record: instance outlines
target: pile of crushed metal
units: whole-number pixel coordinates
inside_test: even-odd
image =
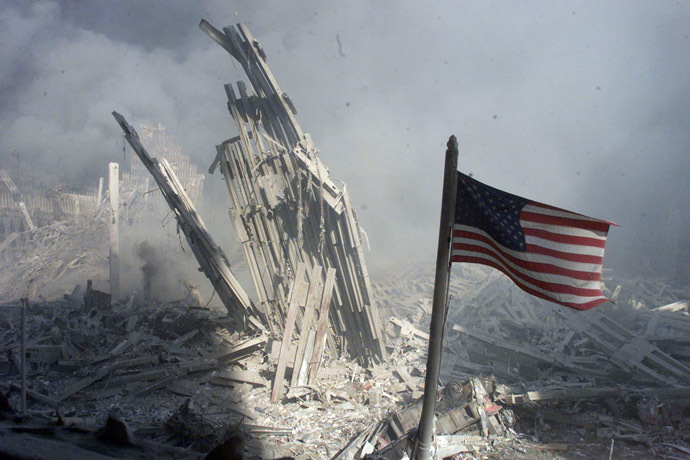
[[[585,312],[573,311],[536,298],[521,291],[498,271],[476,266],[455,266],[451,279],[441,382],[445,386],[436,424],[438,458],[457,455],[461,458],[473,458],[469,452],[480,452],[480,457],[511,458],[552,458],[539,450],[572,450],[590,458],[606,458],[614,451],[617,458],[625,458],[625,449],[633,449],[630,458],[661,456],[665,458],[685,458],[690,452],[690,340],[689,289],[674,287],[664,282],[638,278],[631,280],[607,278],[607,283],[616,288],[603,290],[617,303]],[[433,279],[430,273],[412,273],[376,286],[377,298],[387,300],[379,307],[383,317],[391,317],[388,334],[424,338],[430,314]],[[378,427],[372,427],[370,436],[359,446],[365,451],[377,451],[371,458],[401,459],[411,443],[398,441],[384,448],[391,438],[378,436]],[[421,410],[419,404],[393,417],[390,422],[410,416],[406,428],[413,428]],[[527,453],[510,450],[517,441]],[[531,449],[525,444],[541,441]],[[393,439],[404,438],[398,431]]]
[[[345,459],[373,458],[402,459],[408,454],[421,409],[432,282],[432,273],[414,273],[374,285],[375,299],[387,326],[389,360],[366,369],[354,362],[327,354],[317,384],[291,388],[279,404],[270,403],[270,384],[280,351],[269,334],[245,335],[233,320],[203,306],[192,291],[186,300],[164,303],[132,295],[127,302],[111,302],[107,295],[87,287],[84,296],[77,288],[62,300],[30,304],[27,322],[28,348],[28,415],[19,415],[19,303],[4,303],[0,320],[0,380],[7,397],[0,406],[0,453],[11,458],[322,458]],[[618,281],[617,306],[592,313],[607,328],[577,327],[569,313],[525,296],[501,277],[479,267],[456,267],[454,271],[434,447],[438,458],[558,458],[569,454],[595,458],[638,458],[642,457],[685,458],[690,450],[689,374],[678,371],[688,364],[687,304],[679,301],[690,293],[648,280]],[[627,349],[634,343],[638,365]]]

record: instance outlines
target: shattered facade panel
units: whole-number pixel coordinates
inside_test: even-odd
[[[174,138],[160,122],[153,126],[141,125],[139,134],[141,143],[153,158],[167,160],[171,165],[193,204],[199,204],[203,191],[204,174],[198,173],[196,165],[191,162],[189,157],[182,152],[182,147],[174,142]],[[163,200],[151,198],[151,191],[156,189],[149,172],[143,165],[139,158],[133,155],[130,158],[130,170],[122,173],[122,182],[121,187],[126,191],[134,191],[145,204],[145,209],[158,211],[168,209]]]

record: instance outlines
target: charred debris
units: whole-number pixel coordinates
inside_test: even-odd
[[[200,27],[241,65],[249,82],[226,85],[227,105],[239,135],[219,144],[208,173],[220,170],[230,198],[230,218],[254,285],[250,297],[197,211],[203,178],[174,145],[162,126],[143,127],[141,136],[120,114],[113,113],[136,156],[137,167],[91,194],[34,191],[17,168],[0,169],[0,281],[3,285],[0,325],[0,440],[0,453],[11,458],[265,458],[400,459],[408,457],[421,409],[434,273],[413,271],[372,285],[367,272],[359,224],[345,185],[332,179],[311,139],[297,123],[295,105],[280,88],[266,62],[265,51],[244,24],[218,30],[203,20]],[[689,289],[644,279],[607,278],[614,305],[587,312],[572,312],[535,299],[514,288],[497,271],[460,265],[452,277],[434,445],[435,458],[556,458],[566,451],[590,458],[686,458],[690,453],[690,340]],[[185,280],[186,298],[169,303],[151,298],[145,286],[142,293],[119,291],[119,228],[137,220],[138,215],[167,205],[195,258],[226,310],[210,309],[193,282]],[[76,278],[84,281],[59,300],[46,300],[43,294]],[[110,280],[110,289],[97,290],[91,280]],[[149,195],[154,181],[164,200]]]

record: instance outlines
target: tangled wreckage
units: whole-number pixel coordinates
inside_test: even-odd
[[[219,144],[208,173],[220,169],[230,197],[230,217],[254,285],[253,297],[247,293],[196,209],[201,183],[193,170],[181,178],[180,163],[152,157],[144,140],[120,113],[112,112],[135,153],[157,185],[200,267],[227,310],[221,313],[205,308],[193,283],[187,283],[188,302],[164,302],[120,289],[118,228],[140,209],[148,209],[147,194],[120,188],[116,167],[108,191],[82,196],[55,193],[44,200],[24,197],[6,170],[0,169],[2,213],[0,262],[14,271],[3,270],[0,281],[12,287],[2,307],[0,346],[6,355],[0,366],[4,394],[0,403],[0,453],[11,458],[264,458],[401,459],[409,456],[421,412],[433,273],[413,272],[372,285],[365,262],[361,229],[345,185],[332,179],[311,139],[297,123],[295,105],[279,87],[266,62],[265,51],[244,24],[219,30],[202,20],[200,27],[244,68],[251,89],[242,82],[224,87],[238,135]],[[610,279],[616,304],[588,312],[571,312],[519,292],[497,271],[462,265],[452,279],[435,427],[435,458],[556,458],[566,451],[585,458],[638,458],[642,456],[686,459],[690,452],[690,341],[689,290],[658,281]],[[58,284],[72,272],[110,280],[110,293],[95,290],[91,281],[56,300],[47,301],[41,294],[45,277]],[[149,181],[141,176],[134,181],[146,192]]]

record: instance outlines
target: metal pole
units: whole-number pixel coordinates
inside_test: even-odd
[[[23,416],[26,416],[26,398],[27,393],[26,370],[26,316],[28,304],[28,298],[21,298],[21,343],[20,347],[21,363],[20,374],[21,372],[21,412]]]
[[[120,257],[119,234],[119,164],[112,161],[109,165],[109,187],[111,214],[109,225],[110,252],[109,256],[110,274],[110,288],[112,301],[118,300],[120,295]]]
[[[455,206],[457,191],[457,172],[458,150],[456,136],[451,136],[447,144],[445,163],[441,214],[432,312],[423,404],[415,447],[415,460],[428,460],[430,456],[432,436],[434,429],[434,423],[435,403],[437,395],[437,384],[440,372],[440,367],[444,320],[446,308],[448,281],[450,270],[450,247],[455,211]]]

